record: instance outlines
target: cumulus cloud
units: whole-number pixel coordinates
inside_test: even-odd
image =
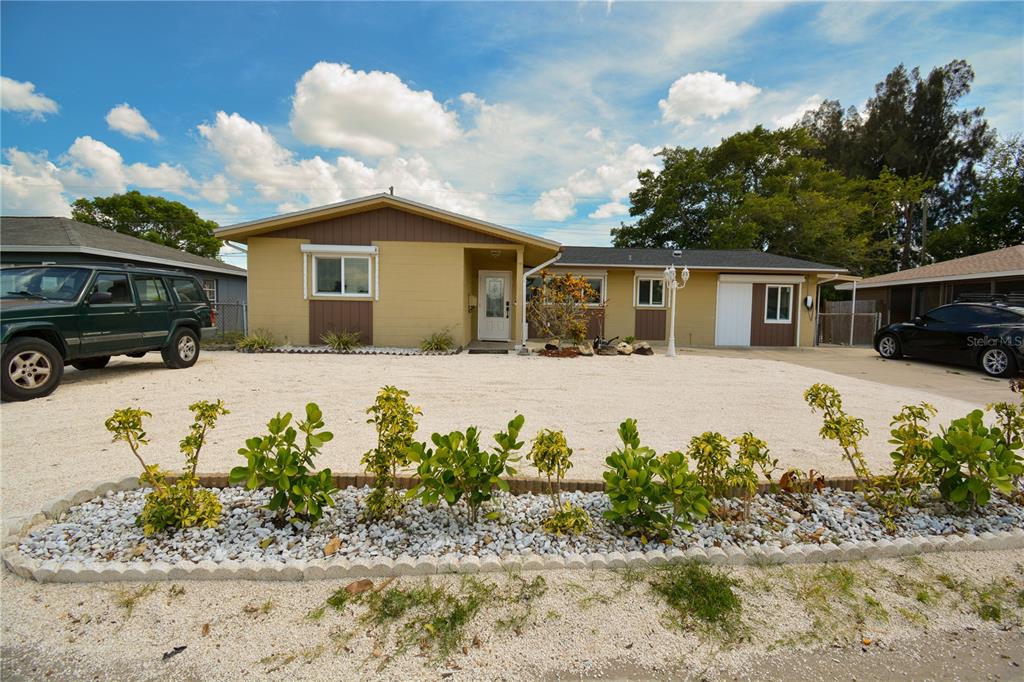
[[[808,97],[793,109],[785,113],[776,116],[773,120],[776,127],[787,128],[799,122],[805,113],[816,109],[822,104],[824,97],[818,94],[814,94]]]
[[[608,202],[600,205],[596,210],[591,213],[588,217],[594,219],[603,219],[612,217],[625,216],[629,214],[629,207],[620,202]]]
[[[105,118],[110,129],[121,133],[129,137],[137,139],[145,137],[155,141],[159,139],[159,135],[139,110],[126,103],[122,103],[109,111]]]
[[[211,202],[221,204],[227,202],[231,195],[229,182],[223,174],[218,174],[201,184],[199,192],[201,197]]]
[[[537,218],[542,220],[561,221],[566,219],[574,214],[576,201],[573,193],[563,186],[543,193],[532,206],[532,214]]]
[[[670,88],[667,99],[659,101],[663,121],[679,124],[688,125],[695,123],[698,118],[704,117],[714,119],[735,110],[742,110],[748,107],[760,92],[759,88],[748,83],[737,83],[729,80],[722,74],[707,71],[685,74],[675,81]]]
[[[3,189],[2,196],[2,212],[7,215],[70,216],[70,207],[63,195],[63,186],[58,176],[58,167],[48,160],[44,154],[32,154],[20,151],[16,148],[8,148],[4,153],[8,163],[0,164],[0,185]]]
[[[97,194],[102,195],[125,191],[129,185],[183,195],[196,186],[196,182],[184,168],[163,163],[153,166],[141,163],[125,164],[120,153],[108,145],[89,136],[83,136],[76,139],[63,157],[66,167],[60,169],[60,176],[66,188],[77,194]]]
[[[603,141],[603,130],[599,127],[593,127],[585,133],[585,137],[590,140],[597,142]]]
[[[458,192],[447,182],[443,181],[431,163],[421,155],[387,157],[372,167],[350,156],[339,156],[333,162],[316,155],[311,158],[297,158],[294,153],[281,145],[266,128],[235,113],[218,112],[213,123],[198,126],[199,133],[223,161],[227,175],[235,180],[252,184],[265,200],[276,202],[278,210],[285,212],[316,205],[327,204],[381,191],[392,185],[403,196],[467,215],[483,216],[479,195]]]
[[[0,76],[0,104],[2,104],[2,110],[29,114],[30,118],[43,119],[45,115],[57,113],[58,105],[54,100],[40,93],[35,92],[35,85],[31,82],[20,82],[5,76]]]
[[[354,70],[347,64],[320,62],[304,74],[297,84],[292,102],[291,127],[296,136],[304,142],[330,148],[344,149],[371,156],[383,156],[397,153],[401,148],[421,149],[436,147],[459,135],[459,123],[455,113],[447,110],[426,90],[413,90],[396,75],[388,72]]]

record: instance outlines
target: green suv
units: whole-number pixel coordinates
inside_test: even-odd
[[[67,363],[80,370],[103,368],[114,354],[141,357],[148,352],[159,350],[167,367],[175,369],[191,367],[198,359],[201,334],[215,330],[215,315],[198,280],[180,271],[113,265],[56,265],[4,267],[0,272],[0,353],[2,357],[0,392],[4,400],[27,400],[48,395],[60,384]]]

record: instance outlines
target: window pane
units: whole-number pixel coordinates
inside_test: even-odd
[[[766,320],[778,320],[778,308],[779,288],[770,286],[766,288],[766,294],[767,298],[766,303]]]
[[[642,279],[639,282],[639,286],[638,305],[650,305],[651,293],[651,281]]]
[[[135,282],[138,295],[141,303],[158,303],[165,302],[169,300],[165,287],[162,280],[152,277],[148,277],[142,278],[136,277]]]
[[[97,279],[93,289],[93,293],[100,292],[112,294],[111,304],[129,304],[133,303],[131,292],[129,287],[127,275],[109,274],[100,274]]]
[[[779,311],[778,320],[790,320],[790,309],[791,287],[780,287],[778,295],[779,297]]]
[[[584,278],[594,291],[594,295],[588,297],[587,303],[598,304],[602,302],[602,296],[603,278],[597,277],[588,277]]]
[[[205,302],[204,296],[201,289],[196,281],[192,279],[172,279],[172,287],[180,301],[190,303],[201,303]]]
[[[663,293],[664,281],[660,280],[652,280],[651,284],[652,286],[652,290],[651,305],[660,306],[664,304]]]
[[[316,258],[316,291],[326,293],[341,293],[341,258]]]
[[[216,280],[211,279],[203,280],[203,288],[208,300],[212,302],[215,302],[217,298],[216,293]]]
[[[504,304],[505,300],[504,283],[504,279],[500,277],[487,277],[485,285],[485,316],[489,318],[499,318],[504,317]]]
[[[369,294],[369,259],[363,258],[345,258],[344,277],[344,293],[349,294]]]

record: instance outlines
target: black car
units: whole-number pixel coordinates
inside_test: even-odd
[[[891,324],[879,330],[874,336],[874,348],[884,358],[898,358],[904,355],[919,358],[979,367],[990,376],[1007,377],[1016,375],[1024,365],[1024,306],[993,302],[959,302],[935,308],[909,322]]]

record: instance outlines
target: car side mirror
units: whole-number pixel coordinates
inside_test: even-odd
[[[916,325],[920,325],[924,324],[925,320],[922,316],[915,316],[913,319],[913,323]]]
[[[102,292],[99,291],[92,293],[88,300],[88,304],[108,304],[113,302],[113,295],[109,292]]]

